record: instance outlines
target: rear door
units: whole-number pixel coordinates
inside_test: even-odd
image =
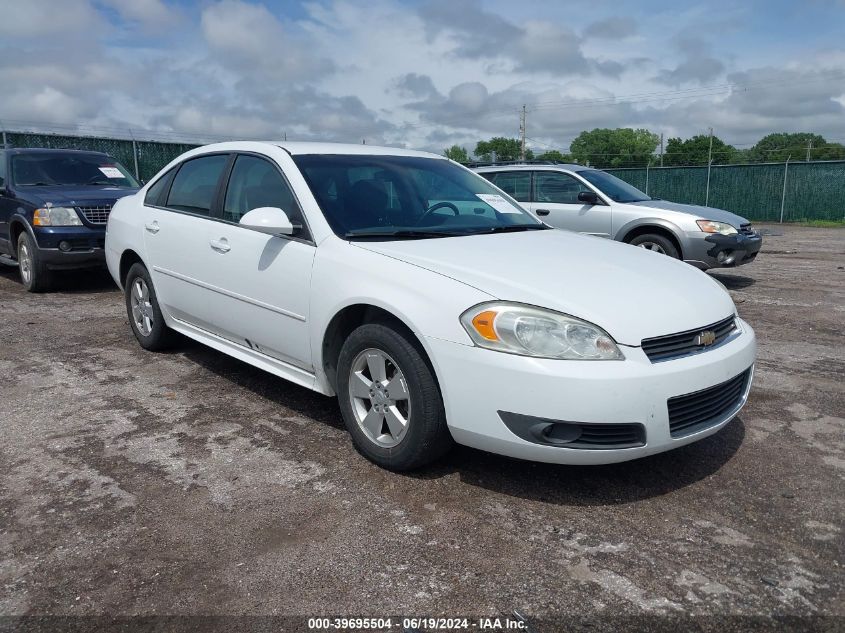
[[[528,170],[520,170],[518,171],[506,171],[491,173],[488,172],[480,174],[495,185],[507,193],[516,200],[523,204],[524,208],[530,208],[531,194],[531,186],[532,172]]]
[[[230,153],[206,155],[189,159],[180,165],[169,183],[162,179],[151,186],[151,191],[160,187],[157,199],[146,198],[145,246],[154,284],[160,304],[172,317],[209,331],[215,331],[214,310],[215,293],[209,286],[211,274],[209,270],[209,243],[215,234],[213,230],[218,222],[211,217],[211,210],[219,194],[220,183],[231,159]]]
[[[533,200],[529,206],[530,210],[543,220],[558,228],[609,238],[611,234],[611,208],[603,204],[591,205],[578,201],[578,194],[583,191],[592,191],[588,186],[570,174],[557,171],[536,170],[533,179]]]

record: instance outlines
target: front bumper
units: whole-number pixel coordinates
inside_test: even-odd
[[[694,393],[725,382],[753,367],[756,353],[755,334],[748,324],[738,318],[739,332],[725,343],[705,352],[665,362],[651,363],[640,348],[620,346],[626,358],[622,361],[565,361],[528,358],[430,338],[426,339],[442,390],[449,429],[458,443],[496,453],[533,461],[567,464],[599,464],[626,461],[673,449],[709,436],[725,426],[745,404],[752,383],[749,379],[736,406],[704,429],[679,437],[670,435],[668,400],[676,396]],[[501,412],[588,425],[643,425],[644,437],[641,445],[630,448],[607,449],[571,448],[542,444],[526,440],[511,431],[502,419]]]
[[[757,233],[739,233],[732,235],[711,234],[700,232],[688,233],[684,253],[684,260],[703,269],[727,267],[734,267],[752,262],[760,251],[762,244],[762,237]]]
[[[76,227],[40,227],[33,229],[40,256],[50,269],[69,269],[93,267],[105,265],[105,229],[100,230],[82,226]]]

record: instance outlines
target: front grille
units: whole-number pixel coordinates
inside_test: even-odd
[[[80,206],[78,209],[88,223],[102,225],[107,224],[112,205],[102,205],[98,206]]]
[[[659,361],[686,355],[714,347],[726,339],[736,328],[735,317],[732,316],[711,325],[666,336],[644,339],[641,344],[644,352],[653,363]],[[698,342],[699,335],[706,331],[712,331],[715,336],[714,341],[709,345],[703,345]]]
[[[581,429],[581,434],[578,439],[568,444],[562,445],[568,448],[593,449],[617,449],[638,447],[645,445],[645,436],[644,427],[639,424],[577,424]]]
[[[671,437],[682,437],[705,429],[723,421],[724,415],[738,405],[746,389],[751,372],[750,368],[737,376],[725,382],[700,391],[671,398],[667,401],[669,417],[670,433]]]
[[[755,233],[750,223],[748,223],[740,225],[739,232],[746,235],[754,235]]]

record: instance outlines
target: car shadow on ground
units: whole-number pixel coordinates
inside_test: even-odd
[[[737,417],[718,433],[695,443],[664,453],[633,461],[610,465],[594,466],[572,466],[536,463],[512,459],[457,445],[443,460],[419,471],[391,475],[424,481],[439,479],[456,473],[465,484],[516,497],[560,505],[595,506],[622,504],[664,495],[688,486],[713,474],[732,458],[742,444],[746,429],[741,418]],[[175,351],[213,373],[253,393],[312,421],[339,429],[345,429],[336,398],[326,397],[291,383],[198,343],[186,339]],[[350,440],[348,444],[349,458],[364,459],[357,454]]]
[[[537,463],[511,459],[463,447],[457,447],[438,464],[418,473],[410,473],[406,476],[421,478],[439,478],[456,472],[464,483],[498,493],[557,505],[576,506],[598,506],[623,504],[665,495],[711,476],[732,458],[742,444],[745,434],[745,426],[741,418],[737,417],[715,435],[678,449],[636,460],[616,464],[592,466],[573,466]]]
[[[50,290],[42,294],[97,294],[109,292],[119,292],[118,288],[106,269],[85,270],[54,271],[52,284]],[[2,262],[0,266],[0,278],[6,278],[19,285],[21,290],[25,293],[20,277],[18,266]]]
[[[715,279],[720,282],[729,290],[738,290],[746,288],[756,283],[756,280],[750,277],[738,275],[713,273],[711,271],[710,275]]]
[[[171,352],[177,353],[194,362],[210,372],[284,408],[319,423],[341,429],[344,425],[336,398],[325,396],[285,380],[185,337],[180,337],[180,342]]]

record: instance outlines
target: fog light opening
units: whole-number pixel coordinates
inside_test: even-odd
[[[72,249],[72,245],[67,241],[63,240],[59,242],[58,246],[61,251],[66,252],[70,251]]]
[[[734,258],[733,251],[729,249],[729,250],[720,251],[716,257],[718,263],[723,264],[729,264],[733,262]]]

